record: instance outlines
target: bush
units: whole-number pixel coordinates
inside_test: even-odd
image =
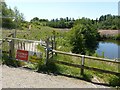
[[[20,62],[16,60],[10,59],[7,54],[3,54],[2,59],[2,63],[7,65],[10,66],[17,67],[21,66],[21,62]]]
[[[59,71],[59,69],[56,65],[52,60],[49,60],[45,66],[44,62],[40,63],[42,62],[38,63],[37,68],[38,68],[38,72],[42,72],[53,73],[58,73]]]
[[[115,87],[116,86],[120,86],[120,77],[116,76],[112,76],[111,78],[110,76],[109,83],[110,85]]]
[[[99,35],[95,26],[91,24],[78,24],[74,26],[70,32],[69,36],[68,34],[69,41],[70,39],[69,43],[71,44],[72,48],[73,49],[71,49],[73,53],[76,53],[79,54],[77,53],[82,54],[89,54],[89,55],[93,53],[95,52],[93,51],[97,48],[98,42],[97,43],[98,38],[98,34]]]

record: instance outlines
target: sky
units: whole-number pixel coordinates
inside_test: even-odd
[[[48,2],[45,0],[40,1],[40,0],[39,1],[35,0],[28,0],[30,1],[26,0],[27,1],[22,0],[16,1],[18,0],[13,1],[15,0],[5,0],[6,4],[7,2],[8,7],[11,7],[12,9],[16,6],[20,12],[24,14],[25,20],[30,21],[32,18],[37,17],[41,19],[48,19],[50,20],[54,18],[54,19],[57,18],[61,18],[61,17],[63,18],[68,17],[77,19],[80,18],[84,17],[92,19],[94,19],[98,18],[102,15],[110,14],[114,15],[118,15],[118,0],[111,0],[107,1],[103,0],[99,0],[96,2],[93,0],[85,1],[87,0],[82,1],[74,0],[63,0],[59,1],[51,0]]]

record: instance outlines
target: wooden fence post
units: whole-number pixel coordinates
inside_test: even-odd
[[[18,44],[18,49],[20,49],[19,42],[19,40],[17,44]]]
[[[57,45],[56,40],[55,34],[53,38],[54,38],[54,42],[53,40],[54,44],[54,48],[56,51],[56,43]],[[54,54],[57,55],[57,53]]]
[[[46,66],[49,58],[49,38],[47,38],[46,43],[46,51],[45,49],[46,55],[45,64]]]
[[[54,50],[53,45],[53,39],[52,42],[52,59],[53,57],[53,48]]]
[[[14,50],[15,41],[12,39],[9,43],[10,47],[9,53],[10,52],[9,54],[10,58],[14,58],[15,56],[14,57],[15,53],[14,51],[15,49]],[[13,33],[12,36],[14,38],[15,37],[15,33]]]
[[[21,48],[19,49],[22,49],[22,42],[19,44],[21,44]]]
[[[118,64],[118,71],[120,74],[120,64]]]
[[[13,40],[9,41],[9,57],[12,58],[12,41]]]
[[[25,42],[23,42],[23,45],[25,51]]]
[[[53,37],[54,47],[55,50],[55,34]]]
[[[85,74],[84,73],[84,54],[82,57],[81,64],[82,66],[81,71],[81,75]]]
[[[118,71],[120,74],[120,64],[118,64]],[[119,61],[119,59],[116,60]]]

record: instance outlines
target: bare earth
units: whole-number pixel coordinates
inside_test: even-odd
[[[99,30],[98,33],[99,31],[101,35],[107,35],[105,34],[114,35],[120,34],[120,30]]]
[[[35,71],[26,70],[22,68],[16,68],[10,67],[3,65],[2,68],[2,88],[107,88],[107,87],[100,85],[96,85],[92,83],[87,82],[82,80],[79,80],[74,78],[70,78],[63,76],[61,76],[57,75],[57,76],[45,74],[34,72]]]

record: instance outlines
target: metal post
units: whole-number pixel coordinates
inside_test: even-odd
[[[81,71],[81,75],[85,74],[84,73],[84,54],[82,57],[81,64],[82,66]]]

